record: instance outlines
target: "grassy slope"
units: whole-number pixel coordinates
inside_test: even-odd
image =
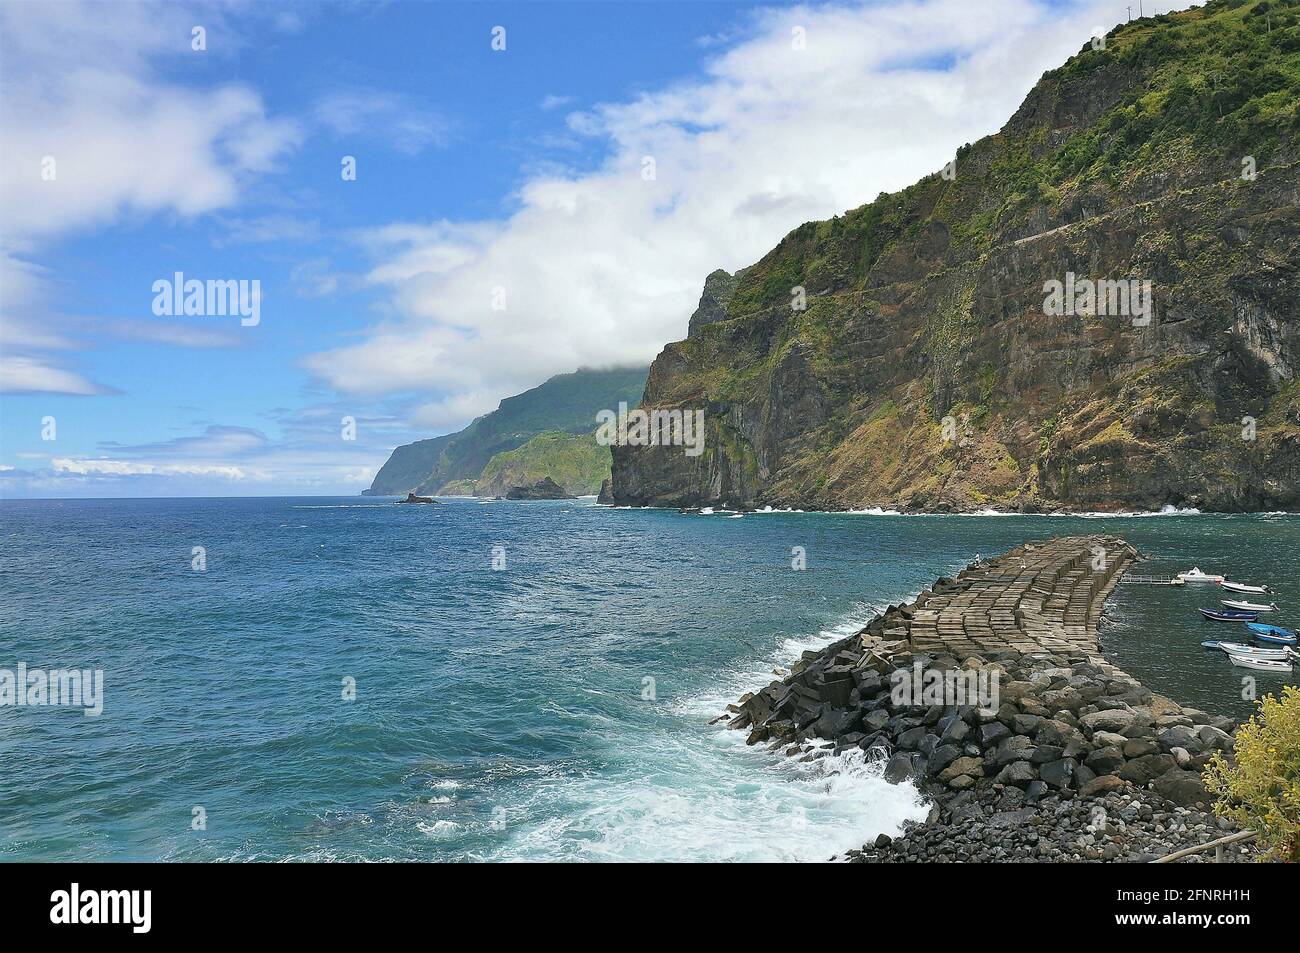
[[[549,476],[573,496],[596,494],[601,484],[610,474],[610,450],[596,443],[594,434],[574,435],[556,431],[548,431],[537,435],[518,448],[495,455],[484,468],[472,491],[475,496],[501,496],[512,487],[530,485]]]
[[[598,410],[615,409],[621,400],[634,406],[642,396],[647,372],[645,368],[594,371],[586,370],[556,376],[535,388],[501,401],[498,409],[477,419],[462,431],[398,447],[373,481],[371,494],[401,494],[413,489],[424,493],[435,492],[451,481],[475,481],[484,467],[495,454],[516,449],[537,434],[551,429],[579,435],[593,430]]]

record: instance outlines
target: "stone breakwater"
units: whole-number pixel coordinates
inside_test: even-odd
[[[1220,837],[1233,829],[1215,819],[1199,772],[1217,750],[1231,754],[1235,721],[1179,705],[1152,692],[1101,657],[1097,632],[1105,600],[1139,553],[1118,536],[1097,535],[1037,541],[968,567],[955,578],[941,578],[909,605],[891,606],[859,633],[802,657],[788,675],[730,706],[730,727],[749,731],[748,742],[785,745],[788,755],[813,758],[860,749],[868,759],[883,762],[884,777],[893,783],[912,780],[932,805],[927,822],[849,854],[851,860],[1143,860]]]

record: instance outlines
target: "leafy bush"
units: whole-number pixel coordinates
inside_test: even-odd
[[[1206,769],[1204,779],[1208,790],[1217,796],[1215,811],[1255,830],[1271,858],[1291,862],[1300,861],[1300,688],[1286,686],[1280,700],[1270,694],[1261,699],[1257,714],[1237,730],[1234,765],[1217,753]]]

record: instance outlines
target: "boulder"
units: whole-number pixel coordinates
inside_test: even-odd
[[[1038,773],[1031,764],[1023,761],[1015,761],[1005,766],[994,779],[996,783],[1026,787],[1033,781],[1038,779]]]
[[[1194,772],[1174,768],[1154,780],[1155,790],[1168,800],[1182,807],[1191,807],[1201,804],[1209,804],[1210,797],[1199,775]]]
[[[928,762],[928,770],[930,774],[939,774],[961,757],[961,749],[954,745],[940,745],[931,755]]]
[[[1119,747],[1113,746],[1105,746],[1094,750],[1084,759],[1087,766],[1099,775],[1106,775],[1111,774],[1119,770],[1126,761]]]
[[[1124,743],[1121,749],[1127,759],[1134,759],[1158,753],[1159,749],[1157,744],[1147,739],[1128,739]]]
[[[1061,747],[1052,745],[1038,745],[1033,748],[1030,758],[1031,763],[1040,764],[1061,759],[1066,756],[1065,749]]]
[[[1093,732],[1100,730],[1116,732],[1121,732],[1133,724],[1136,716],[1132,711],[1123,709],[1114,709],[1099,711],[1084,715],[1079,719],[1081,726]]]
[[[1122,750],[1124,745],[1130,740],[1123,735],[1111,732],[1103,731],[1098,731],[1093,733],[1092,742],[1098,746],[1114,746]]]
[[[1035,734],[1036,729],[1043,719],[1036,715],[1022,713],[1015,716],[1011,729],[1015,734],[1031,736]]]
[[[862,724],[865,730],[874,732],[882,730],[889,721],[891,717],[886,709],[878,709],[865,714],[862,719]]]
[[[1205,749],[1199,736],[1191,726],[1178,725],[1160,729],[1157,733],[1157,740],[1162,750],[1169,752],[1175,747],[1183,748],[1193,755],[1199,754]]]
[[[1114,775],[1104,774],[1096,777],[1082,785],[1079,792],[1081,796],[1088,797],[1100,796],[1115,791],[1121,790],[1127,786],[1127,782]]]
[[[1024,697],[1033,695],[1036,687],[1029,681],[1014,680],[1001,686],[999,695],[1004,702],[1015,703]]]
[[[1149,754],[1130,760],[1123,765],[1118,772],[1118,776],[1136,785],[1144,787],[1169,770],[1177,766],[1175,756],[1168,754]]]
[[[981,747],[986,748],[996,744],[1010,735],[1011,731],[1007,726],[997,721],[993,721],[981,725],[977,730],[976,737]]]
[[[1035,740],[1040,744],[1064,746],[1069,739],[1078,737],[1078,733],[1070,726],[1059,720],[1052,719],[1040,721],[1035,732]]]
[[[1045,763],[1039,769],[1039,774],[1042,781],[1054,788],[1063,790],[1070,787],[1072,783],[1075,769],[1077,764],[1073,758],[1064,758],[1058,761]]]
[[[983,776],[984,759],[977,757],[962,757],[952,762],[949,766],[939,773],[939,780],[947,782],[961,775]]]
[[[1030,739],[1020,735],[1011,735],[999,743],[996,748],[995,760],[998,765],[1005,765],[1015,761],[1028,761],[1032,758],[1035,749]]]
[[[953,715],[942,731],[941,738],[943,743],[961,744],[971,732],[969,725],[963,720]]]
[[[915,768],[912,754],[900,751],[893,754],[888,761],[884,771],[884,779],[889,782],[897,784],[914,776]]]
[[[919,726],[904,731],[898,735],[897,740],[898,747],[911,750],[917,749],[921,742],[928,733],[925,727]]]
[[[1225,750],[1231,750],[1234,744],[1233,737],[1221,729],[1208,725],[1200,725],[1197,730],[1197,734],[1202,746],[1202,751]]]

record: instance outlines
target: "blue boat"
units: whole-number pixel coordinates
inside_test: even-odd
[[[1272,625],[1253,622],[1247,622],[1247,628],[1251,630],[1256,640],[1269,643],[1293,646],[1297,644],[1297,637],[1296,632]]]
[[[1258,613],[1238,610],[1223,610],[1203,608],[1199,610],[1207,619],[1228,622],[1255,622],[1258,618]]]

